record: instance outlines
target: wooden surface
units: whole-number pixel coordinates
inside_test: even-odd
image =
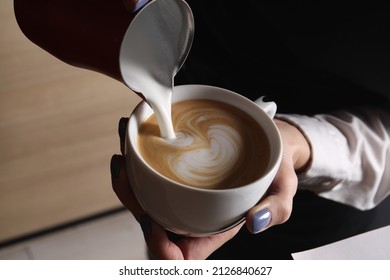
[[[140,99],[122,84],[101,74],[70,66],[58,60],[29,41],[18,28],[13,11],[13,2],[9,0],[1,0],[0,17],[0,243],[45,229],[121,206],[111,187],[109,165],[112,154],[119,153],[117,126],[120,117],[128,116]]]

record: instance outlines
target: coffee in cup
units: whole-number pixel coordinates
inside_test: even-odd
[[[130,115],[126,135],[125,154],[127,173],[131,187],[140,205],[151,218],[166,229],[176,233],[188,236],[207,236],[225,231],[243,222],[247,211],[257,204],[266,192],[276,174],[282,158],[282,142],[278,129],[272,119],[276,111],[276,104],[272,102],[264,102],[261,98],[254,102],[234,92],[221,88],[203,85],[184,85],[174,87],[172,97],[172,115],[177,139],[164,139],[160,137],[159,128],[153,116],[153,111],[146,101],[142,101]]]
[[[144,160],[155,170],[162,175],[172,180],[192,187],[208,189],[223,189],[239,187],[250,183],[258,179],[265,172],[269,159],[269,146],[268,139],[262,127],[250,116],[240,109],[220,101],[203,99],[183,100],[172,105],[172,120],[176,139],[162,139],[155,114],[153,114],[142,123],[139,129],[137,143],[139,151]]]

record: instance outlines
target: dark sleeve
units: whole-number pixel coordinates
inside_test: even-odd
[[[34,43],[59,59],[65,62],[75,66],[92,70],[102,73],[117,79],[120,79],[118,58],[120,45],[124,34],[130,22],[134,15],[126,11],[121,1],[93,0],[68,0],[64,1],[60,0],[14,0],[14,11],[17,22],[24,35]]]

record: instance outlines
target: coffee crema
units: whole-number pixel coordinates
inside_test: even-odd
[[[140,125],[137,142],[140,153],[146,162],[155,170],[164,176],[183,184],[198,188],[213,189],[222,189],[233,188],[245,185],[254,181],[261,177],[267,167],[270,157],[269,144],[265,133],[261,126],[251,117],[240,109],[222,102],[202,99],[192,99],[178,102],[172,105],[172,122],[176,135],[176,139],[165,139],[160,136],[160,130],[154,113]]]

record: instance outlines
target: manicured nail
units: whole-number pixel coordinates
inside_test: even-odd
[[[267,209],[262,209],[254,214],[252,220],[253,225],[252,227],[252,231],[253,233],[257,233],[264,229],[264,228],[268,226],[271,220],[271,212]]]
[[[141,0],[137,1],[137,2],[134,8],[134,12],[138,10],[144,6],[149,0]]]
[[[144,236],[150,236],[152,232],[151,220],[150,219],[146,214],[144,214],[140,216],[140,225],[143,232]]]
[[[117,155],[113,155],[111,159],[110,165],[111,177],[113,179],[114,179],[118,178],[120,174],[121,166],[120,160],[119,160],[121,156]]]
[[[124,140],[126,135],[127,125],[129,120],[130,119],[126,117],[122,117],[119,122],[118,127],[118,133],[121,140]]]

